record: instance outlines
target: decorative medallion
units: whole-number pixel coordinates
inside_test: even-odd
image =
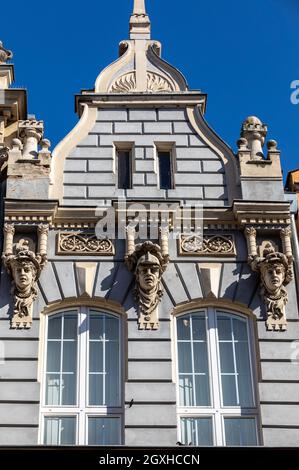
[[[78,232],[60,232],[57,236],[57,254],[61,255],[65,254],[88,255],[96,255],[100,256],[109,255],[114,255],[115,252],[113,242],[107,238],[103,239],[98,239],[94,233]]]
[[[207,234],[202,237],[194,234],[192,235],[182,234],[179,240],[179,255],[217,256],[236,256],[235,241],[233,235],[219,235]]]

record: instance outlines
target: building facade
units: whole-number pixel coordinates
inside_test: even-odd
[[[298,300],[293,251],[296,242],[289,202],[285,197],[279,152],[276,141],[269,140],[265,151],[267,126],[251,115],[242,125],[236,155],[205,122],[206,95],[200,91],[191,91],[181,73],[161,58],[161,44],[150,37],[150,22],[143,0],[134,0],[129,39],[120,43],[119,58],[98,75],[93,90],[85,90],[75,98],[79,122],[51,153],[49,141],[44,138],[43,122],[27,115],[25,90],[12,88],[14,68],[9,62],[12,54],[1,45],[0,56],[0,130],[3,249],[0,292],[0,335],[3,360],[0,365],[0,445],[102,445],[173,446],[178,443],[208,446],[236,445],[247,446],[299,446],[299,368],[297,358],[299,335]]]

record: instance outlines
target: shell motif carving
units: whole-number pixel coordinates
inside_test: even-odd
[[[151,72],[147,72],[147,91],[152,93],[165,92],[171,92],[175,91],[174,85],[168,80],[164,77],[158,74]],[[113,93],[123,93],[136,92],[136,76],[135,72],[131,72],[122,76],[115,80],[111,86],[109,91]]]

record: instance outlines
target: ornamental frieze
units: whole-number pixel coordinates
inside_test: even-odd
[[[57,254],[60,255],[70,254],[81,255],[86,255],[109,256],[115,254],[115,250],[112,241],[107,238],[99,238],[93,233],[88,233],[81,231],[83,232],[59,232],[57,236]]]
[[[206,234],[202,237],[195,234],[184,234],[180,236],[179,243],[179,255],[214,256],[235,256],[236,252],[234,236],[232,235],[225,235]]]

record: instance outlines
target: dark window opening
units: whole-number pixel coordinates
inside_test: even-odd
[[[159,175],[160,189],[172,189],[173,187],[172,179],[171,162],[171,153],[169,152],[163,151],[165,152],[158,152],[159,166]]]
[[[131,189],[132,185],[131,170],[131,152],[129,151],[118,151],[118,188],[121,189]]]

